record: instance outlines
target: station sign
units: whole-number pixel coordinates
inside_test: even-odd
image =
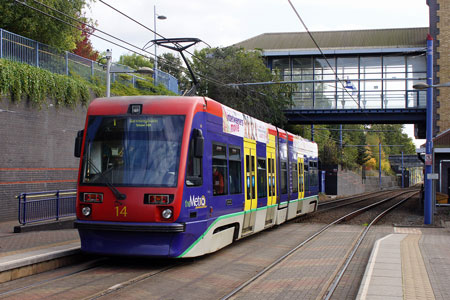
[[[430,173],[428,174],[427,175],[427,179],[430,180],[439,180],[439,174],[437,173]]]

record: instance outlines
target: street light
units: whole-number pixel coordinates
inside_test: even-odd
[[[106,71],[107,75],[106,80],[106,97],[110,97],[110,89],[111,79],[110,75],[112,58],[112,50],[108,49],[106,51],[106,61],[107,59],[106,67]]]
[[[417,84],[414,86],[427,90],[426,105],[426,140],[425,163],[424,193],[424,224],[428,225],[433,224],[433,204],[432,181],[431,177],[433,166],[433,161],[432,157],[433,149],[433,90],[433,37],[428,33],[427,40],[427,50],[426,54],[427,64],[427,83]]]
[[[110,86],[111,86],[110,82],[111,74],[120,73],[124,73],[131,74],[135,73],[142,74],[154,74],[154,70],[148,67],[142,67],[137,70],[132,70],[126,69],[129,67],[124,66],[120,67],[114,66],[111,65],[112,56],[112,52],[111,50],[107,50],[107,56],[106,54],[107,62],[107,68],[106,73],[107,71],[106,93],[106,97],[110,97]]]
[[[167,17],[163,15],[158,15],[156,12],[156,5],[154,5],[154,40],[156,40],[156,19],[163,20],[167,19]],[[154,78],[155,86],[157,83],[157,59],[158,61],[157,54],[157,45],[155,42],[154,47],[154,54],[155,58],[154,67]]]
[[[413,88],[417,90],[427,90],[427,103],[426,108],[427,112],[426,123],[426,139],[425,172],[425,176],[424,180],[425,184],[424,219],[424,224],[433,224],[433,211],[432,207],[433,203],[432,184],[431,174],[433,169],[433,143],[432,138],[433,130],[432,132],[433,120],[433,104],[432,100],[433,96],[433,88],[446,87],[450,87],[450,82],[439,84],[433,84],[432,77],[433,72],[432,67],[433,60],[432,57],[432,44],[433,40],[428,37],[427,64],[427,83],[421,82],[413,85]]]
[[[448,82],[441,84],[430,85],[423,82],[419,82],[421,83],[414,84],[413,87],[413,88],[419,90],[423,90],[428,88],[431,87],[435,88],[436,87],[450,87],[450,82]]]

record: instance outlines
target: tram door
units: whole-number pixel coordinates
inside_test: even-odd
[[[298,197],[299,199],[303,199],[305,195],[304,184],[304,159],[299,157],[298,160],[298,185],[299,183],[298,192]],[[302,209],[303,206],[301,201],[298,202],[297,210],[297,214],[301,213]]]
[[[243,234],[245,234],[253,232],[256,218],[257,199],[256,190],[257,192],[256,169],[256,143],[257,142],[245,139],[244,142],[244,153],[245,161],[244,165],[245,183],[245,200],[244,215]]]
[[[298,160],[298,171],[299,181],[298,179],[299,187],[298,189],[299,193],[299,199],[305,198],[303,197],[305,196],[304,189],[304,159],[299,157]]]
[[[276,204],[276,179],[275,148],[267,146],[267,171],[268,169],[267,178],[267,185],[268,191],[267,204],[268,208],[267,211],[265,224],[267,225],[272,224],[275,216],[275,212],[276,208],[274,205]]]

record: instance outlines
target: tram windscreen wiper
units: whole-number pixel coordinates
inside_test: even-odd
[[[119,200],[125,200],[127,196],[126,195],[119,192],[113,185],[104,173],[111,169],[107,169],[105,172],[101,172],[94,164],[89,157],[87,160],[90,167],[97,173],[96,175],[100,176],[104,181],[104,182],[107,186],[112,192],[118,201]]]

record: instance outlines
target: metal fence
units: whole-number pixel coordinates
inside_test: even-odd
[[[92,77],[97,77],[106,83],[106,73],[104,65],[98,63],[66,51],[60,51],[49,46],[2,29],[0,27],[0,58],[6,59],[31,65],[45,69],[51,72],[70,76],[71,75],[79,76],[86,80],[91,80]],[[160,70],[156,70],[158,74],[156,77],[155,84],[162,84],[169,90],[178,94],[178,82],[175,77]],[[144,78],[129,74],[129,80],[121,80],[121,83],[131,85],[140,90],[137,80],[150,81]],[[112,82],[115,82],[113,77]]]
[[[32,223],[49,220],[58,220],[63,217],[74,216],[76,212],[76,189],[70,190],[63,190],[39,192],[22,193],[17,197],[19,206],[18,213],[18,220],[20,224],[24,225],[28,223]]]

